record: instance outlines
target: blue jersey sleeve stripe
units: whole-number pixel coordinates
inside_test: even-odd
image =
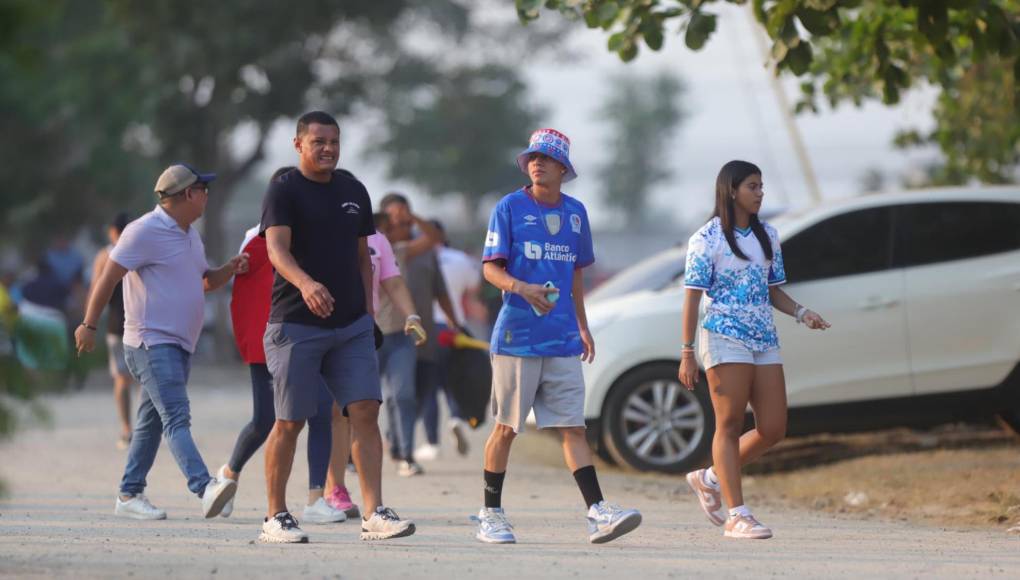
[[[701,285],[692,283],[685,283],[684,287],[693,289],[710,290],[710,286]]]

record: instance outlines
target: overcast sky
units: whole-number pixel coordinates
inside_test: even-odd
[[[682,105],[690,113],[668,150],[673,177],[655,191],[653,203],[684,225],[703,219],[711,209],[715,176],[722,164],[731,159],[745,159],[762,166],[766,188],[766,210],[810,204],[806,181],[797,160],[754,35],[750,17],[746,9],[726,4],[712,7],[720,16],[717,31],[703,51],[693,52],[685,47],[680,36],[668,33],[666,44],[659,54],[644,49],[636,61],[625,64],[606,49],[606,33],[576,25],[569,44],[584,57],[580,63],[557,62],[546,65],[524,64],[524,73],[531,85],[544,87],[533,98],[551,113],[545,124],[566,133],[573,142],[571,157],[580,177],[563,189],[586,203],[595,226],[612,225],[617,218],[600,204],[595,168],[608,152],[609,129],[595,114],[605,98],[611,74],[624,71],[651,73],[665,68],[681,76],[689,88]],[[858,195],[862,176],[872,167],[890,175],[889,185],[895,187],[898,177],[935,158],[935,151],[900,152],[890,144],[898,129],[930,127],[935,92],[927,89],[907,93],[899,106],[889,108],[875,102],[860,109],[847,105],[836,111],[797,116],[797,122],[825,199]],[[389,182],[383,164],[363,156],[358,144],[369,129],[349,119],[344,121],[342,165],[354,170],[376,200],[388,190],[399,189],[409,194],[423,214],[447,214],[450,208],[436,204],[411,184]],[[285,123],[270,140],[268,168],[296,161],[290,143],[293,123]],[[789,79],[784,83],[791,102],[797,100],[797,80]],[[549,12],[542,18],[557,18]]]

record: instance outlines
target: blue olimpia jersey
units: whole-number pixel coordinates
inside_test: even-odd
[[[538,316],[525,299],[516,294],[504,293],[503,304],[494,327],[491,342],[491,351],[496,354],[525,357],[556,357],[577,356],[583,352],[572,293],[574,270],[594,264],[593,244],[586,210],[581,202],[564,194],[559,205],[552,207],[541,204],[524,188],[504,197],[492,211],[483,253],[483,261],[505,259],[508,274],[523,282],[543,285],[550,281],[561,293],[551,312],[543,316]]]
[[[768,287],[786,282],[781,248],[776,230],[769,224],[763,223],[773,251],[773,260],[767,260],[759,242],[750,229],[734,228],[734,238],[739,248],[750,260],[743,260],[733,254],[724,236],[719,218],[715,217],[692,235],[688,243],[685,273],[685,287],[704,290],[708,298],[703,325],[705,329],[736,339],[754,352],[762,352],[779,347]]]

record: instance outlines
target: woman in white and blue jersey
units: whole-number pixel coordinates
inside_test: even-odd
[[[760,168],[746,161],[732,161],[724,165],[717,178],[715,216],[689,239],[685,276],[685,296],[683,320],[683,341],[679,379],[689,389],[696,388],[699,372],[695,354],[696,330],[698,351],[706,373],[716,421],[712,450],[714,466],[687,474],[687,481],[699,497],[702,509],[715,525],[724,525],[725,537],[764,539],[772,536],[771,530],[756,520],[742,499],[740,467],[756,459],[783,438],[786,430],[787,406],[784,375],[772,308],[791,316],[809,328],[824,330],[830,326],[821,316],[797,303],[779,287],[786,279],[777,231],[758,217],[764,195]],[[745,412],[749,403],[754,413],[755,428],[742,436]],[[697,329],[699,307],[703,295],[708,295],[701,329]],[[723,508],[723,500],[730,509],[727,515]]]

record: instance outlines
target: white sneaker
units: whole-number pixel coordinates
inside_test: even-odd
[[[424,461],[433,461],[439,458],[440,452],[440,446],[426,443],[418,447],[414,452],[414,456],[417,460]]]
[[[348,518],[344,511],[335,509],[326,502],[324,498],[320,497],[315,503],[306,506],[302,515],[303,519],[307,522],[319,524],[344,522]]]
[[[490,508],[482,507],[477,516],[474,516],[470,519],[478,523],[478,529],[476,533],[476,539],[485,543],[500,544],[505,544],[516,543],[516,538],[513,532],[513,528],[506,516],[502,508]]]
[[[225,505],[234,497],[237,487],[236,481],[229,479],[212,478],[207,485],[203,494],[202,501],[203,514],[205,518],[211,518],[215,517],[221,513]]]
[[[410,520],[401,520],[397,514],[390,508],[379,506],[369,519],[362,521],[361,540],[376,540],[389,539],[410,536],[416,532],[415,524]]]
[[[309,539],[307,534],[301,530],[296,519],[289,512],[280,512],[272,518],[266,518],[262,527],[262,532],[259,537],[259,543],[308,543]]]
[[[604,500],[596,504],[592,505],[587,513],[589,536],[589,542],[597,544],[609,542],[636,529],[642,521],[642,516],[637,510],[621,508]]]
[[[462,419],[456,418],[452,418],[448,420],[448,426],[456,442],[458,455],[464,456],[468,454],[469,448],[467,425]]]
[[[417,462],[413,461],[402,460],[398,462],[398,467],[397,472],[400,477],[411,477],[425,474],[424,470]]]
[[[122,501],[119,495],[116,500],[114,516],[141,520],[162,520],[167,518],[166,512],[152,505],[148,499],[144,494],[136,494],[130,500]]]
[[[224,506],[220,512],[220,517],[227,518],[231,516],[234,505],[234,497],[233,496]],[[224,464],[217,473],[217,480],[223,480],[230,479],[225,476],[225,471],[228,465]],[[236,489],[235,491],[235,498],[236,496]]]

